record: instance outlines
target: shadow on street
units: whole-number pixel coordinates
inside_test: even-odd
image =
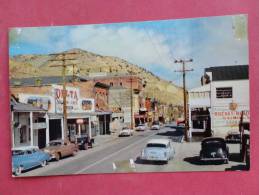
[[[199,156],[195,156],[191,157],[188,157],[184,158],[184,162],[185,161],[191,164],[198,165],[221,165],[225,163],[222,161],[210,161],[204,162],[200,161],[200,160]]]
[[[166,163],[162,161],[149,161],[143,160],[138,157],[137,157],[135,161],[136,164],[144,164],[159,165],[165,165]]]
[[[236,165],[229,168],[226,168],[225,171],[249,171],[249,168],[245,165]]]

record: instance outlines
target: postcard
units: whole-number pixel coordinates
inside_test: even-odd
[[[247,23],[247,15],[229,15],[224,16],[170,20],[145,21],[121,23],[39,27],[11,28],[9,32],[9,64],[11,128],[12,176],[19,177],[107,173],[165,172],[214,171],[233,171],[250,170],[250,134],[249,73]]]

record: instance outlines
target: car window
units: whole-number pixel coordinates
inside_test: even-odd
[[[51,142],[50,141],[49,146],[57,146],[61,145],[61,142]]]
[[[22,150],[13,150],[12,153],[12,155],[16,156],[19,155],[24,155],[24,151]]]
[[[149,143],[149,145],[148,143],[146,147],[153,147],[166,148],[166,145],[165,144],[153,143]]]
[[[129,129],[127,127],[123,127],[122,130],[124,130]]]

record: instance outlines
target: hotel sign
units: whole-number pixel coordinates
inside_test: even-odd
[[[67,111],[68,113],[73,112],[78,112],[80,108],[79,103],[79,99],[80,95],[79,93],[79,89],[74,87],[66,87],[66,91],[63,90],[63,86],[59,85],[52,85],[52,90],[53,96],[55,100],[56,106],[55,108],[57,113],[63,113],[63,97],[64,93],[66,96],[66,101]]]

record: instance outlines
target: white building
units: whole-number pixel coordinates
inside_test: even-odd
[[[200,87],[193,89],[189,91],[189,114],[190,118],[189,123],[190,129],[192,132],[199,131],[203,131],[211,129],[213,136],[225,136],[228,131],[238,131],[240,116],[242,111],[244,111],[245,120],[249,121],[250,117],[249,106],[249,88],[248,65],[236,65],[234,66],[228,66],[214,67],[206,68],[204,75],[202,79],[204,85]]]

